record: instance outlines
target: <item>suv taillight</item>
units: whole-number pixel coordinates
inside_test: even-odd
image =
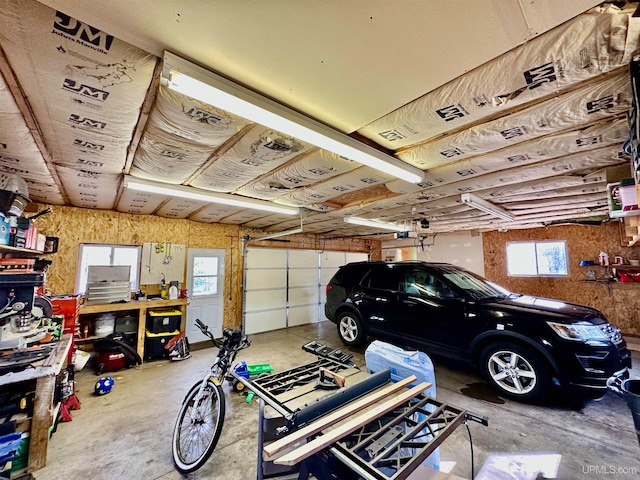
[[[327,295],[332,288],[332,285],[328,284],[326,286],[326,292],[325,292]]]

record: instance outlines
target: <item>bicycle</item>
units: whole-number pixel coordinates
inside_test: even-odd
[[[219,439],[223,427],[225,412],[225,399],[222,387],[223,382],[230,379],[227,373],[237,354],[241,350],[249,347],[250,343],[246,336],[239,330],[226,328],[223,332],[223,342],[217,341],[204,323],[196,318],[195,324],[212,342],[219,350],[215,360],[209,372],[189,390],[181,406],[176,422],[172,438],[172,453],[175,466],[181,473],[190,473],[200,468],[209,458],[213,452]]]

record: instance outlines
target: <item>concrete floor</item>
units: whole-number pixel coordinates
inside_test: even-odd
[[[192,351],[192,358],[181,362],[155,361],[127,370],[109,373],[116,381],[113,391],[104,397],[93,396],[93,386],[98,377],[90,365],[76,375],[77,394],[82,404],[81,409],[73,412],[73,421],[59,424],[50,442],[46,467],[33,473],[36,480],[101,479],[152,479],[173,480],[185,478],[174,469],[171,454],[171,433],[180,404],[189,387],[207,372],[215,353],[214,349]],[[501,399],[469,368],[435,359],[437,399],[490,418],[488,427],[471,422],[476,474],[491,453],[556,453],[562,455],[557,479],[597,479],[636,478],[640,470],[640,451],[629,408],[623,400],[610,393],[601,400],[575,408],[557,399],[549,406],[532,406]],[[227,415],[221,438],[211,458],[200,470],[186,478],[197,479],[243,480],[256,478],[256,464],[258,404],[255,400],[247,404],[241,395],[232,392],[226,385]],[[237,357],[250,363],[270,363],[277,371],[313,361],[314,357],[299,348],[308,341],[316,339],[342,349],[334,324],[324,322],[251,336],[252,346]],[[466,430],[462,425],[440,447],[440,460],[456,462],[452,472],[464,478],[471,478],[470,446]],[[364,348],[352,349],[355,363],[364,368]],[[640,363],[640,352],[633,352],[635,365]],[[633,378],[640,378],[638,367],[632,373]]]

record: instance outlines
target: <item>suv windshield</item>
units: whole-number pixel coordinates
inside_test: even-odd
[[[484,300],[492,298],[505,298],[509,296],[510,292],[503,288],[469,272],[461,270],[455,270],[451,269],[443,274],[446,279],[467,293],[473,300]]]

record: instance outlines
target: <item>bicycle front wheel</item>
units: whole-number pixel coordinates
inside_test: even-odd
[[[224,393],[221,387],[208,381],[200,394],[201,381],[194,385],[186,396],[181,408],[174,428],[172,446],[174,464],[180,472],[187,473],[197,470],[208,460],[216,446],[222,430],[225,413],[225,404]]]

